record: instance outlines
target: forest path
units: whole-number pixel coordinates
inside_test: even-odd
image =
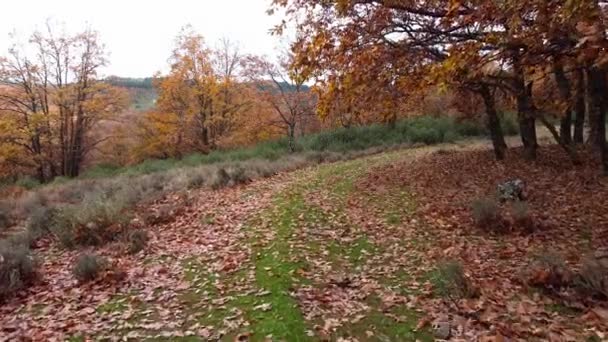
[[[55,246],[43,251],[42,274],[53,275],[14,307],[3,306],[0,319],[7,340],[26,335],[36,340],[69,337],[73,340],[96,339],[222,340],[247,339],[258,341],[267,339],[292,341],[355,338],[360,341],[433,340],[427,332],[415,330],[420,314],[416,312],[416,298],[432,265],[425,263],[425,246],[429,240],[424,225],[410,216],[417,203],[405,185],[388,189],[369,189],[358,186],[357,181],[388,165],[413,162],[419,157],[444,149],[466,149],[486,147],[488,143],[465,143],[397,150],[350,161],[325,164],[256,181],[250,184],[216,191],[199,190],[188,193],[185,203],[167,222],[149,228],[151,239],[145,251],[133,256],[126,256],[110,244],[94,251],[117,262],[117,267],[126,271],[125,280],[109,286],[105,283],[77,284],[72,277],[71,268],[81,251],[64,251]],[[181,200],[176,195],[145,209],[153,211]]]

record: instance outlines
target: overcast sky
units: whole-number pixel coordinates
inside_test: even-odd
[[[166,70],[167,60],[172,49],[174,39],[181,27],[190,24],[213,46],[220,38],[227,37],[239,43],[243,52],[259,54],[274,55],[276,50],[281,44],[279,38],[269,35],[269,30],[281,20],[277,17],[269,17],[266,13],[270,0],[112,0],[95,1],[85,0],[11,0],[4,4],[0,16],[0,53],[4,55],[12,42],[8,34],[15,29],[23,41],[37,28],[43,28],[48,17],[55,22],[64,23],[70,32],[84,28],[87,24],[101,33],[101,39],[110,53],[110,66],[104,70],[104,75],[115,75],[133,77],[142,77],[151,76],[154,72]]]

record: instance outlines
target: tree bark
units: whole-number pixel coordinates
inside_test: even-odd
[[[561,99],[566,105],[562,114],[560,124],[560,131],[559,135],[562,143],[569,145],[572,143],[572,111],[570,86],[570,82],[565,74],[562,62],[559,59],[554,62],[553,69]]]
[[[288,124],[288,137],[289,151],[292,153],[296,152],[295,151],[295,128],[296,130],[295,124]]]
[[[526,95],[517,95],[518,121],[519,122],[521,139],[524,147],[524,157],[527,159],[532,160],[536,159],[537,145],[538,147],[536,132],[535,119],[532,106],[530,102],[530,98]]]
[[[589,130],[588,143],[592,145],[594,149],[600,150],[602,148],[603,140],[601,133],[602,128],[600,124],[602,113],[602,105],[603,99],[602,86],[606,82],[602,80],[603,76],[605,79],[605,73],[601,72],[598,68],[592,67],[587,69],[587,84],[589,96]]]
[[[514,70],[514,77],[513,86],[515,90],[518,114],[518,119],[520,130],[520,134],[524,150],[524,157],[529,160],[533,160],[536,159],[537,144],[536,129],[535,125],[534,108],[531,100],[532,86],[531,84],[527,85],[524,78],[523,68],[520,63],[518,55],[513,58]]]
[[[505,156],[505,152],[508,147],[504,139],[504,135],[500,124],[500,120],[497,113],[495,105],[495,100],[487,85],[482,85],[479,91],[484,103],[486,111],[486,122],[493,146],[495,155],[497,160],[503,160]]]
[[[575,118],[574,129],[574,142],[578,144],[584,144],[584,127],[586,112],[585,88],[584,73],[580,69],[576,71],[576,80],[575,101],[575,105],[574,109],[576,114]]]
[[[608,148],[606,142],[606,112],[608,105],[605,95],[608,89],[606,81],[606,72],[598,67],[590,67],[588,74],[588,83],[590,99],[590,112],[589,118],[592,129],[593,136],[591,142],[600,151],[602,169],[603,173],[608,176]]]

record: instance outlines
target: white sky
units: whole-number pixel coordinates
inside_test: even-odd
[[[282,19],[278,17],[269,17],[266,13],[270,0],[111,0],[96,1],[84,0],[11,0],[4,4],[0,16],[0,55],[4,55],[11,44],[9,33],[15,29],[21,41],[25,41],[36,28],[43,29],[48,17],[54,22],[64,23],[68,31],[72,32],[84,29],[87,24],[100,33],[101,39],[110,54],[110,65],[102,72],[106,75],[115,75],[127,77],[147,77],[158,71],[166,70],[167,60],[173,47],[173,41],[182,26],[191,24],[197,32],[205,36],[207,43],[213,47],[221,37],[228,37],[232,41],[238,42],[243,53],[265,54],[273,56],[281,44],[281,38],[269,35],[269,30]]]

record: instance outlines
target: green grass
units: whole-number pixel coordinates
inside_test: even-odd
[[[271,207],[265,209],[245,223],[247,235],[242,241],[243,246],[252,250],[252,258],[244,262],[235,273],[215,271],[205,256],[192,255],[179,261],[183,270],[184,280],[191,284],[188,288],[179,292],[177,297],[187,318],[180,327],[183,331],[196,324],[222,333],[213,337],[225,341],[232,341],[245,332],[251,341],[275,340],[280,341],[317,341],[328,337],[332,340],[353,337],[360,341],[431,341],[429,333],[414,331],[419,317],[415,312],[402,305],[386,309],[376,293],[361,301],[370,308],[347,317],[347,321],[326,336],[314,329],[315,325],[323,326],[324,320],[329,318],[307,320],[292,294],[301,286],[324,286],[324,282],[315,276],[308,277],[306,272],[314,271],[317,262],[330,262],[332,269],[330,274],[365,275],[380,281],[381,285],[406,294],[411,293],[404,283],[411,276],[405,269],[392,273],[385,281],[380,274],[366,273],[383,261],[382,256],[390,246],[367,235],[366,231],[348,220],[347,201],[354,196],[368,196],[355,186],[358,179],[369,173],[369,165],[384,165],[395,161],[402,154],[394,152],[365,159],[323,165],[310,170],[297,172],[292,183],[278,194]],[[134,309],[133,319],[154,322],[162,318],[155,313],[156,304],[140,306],[127,294],[119,294],[97,308],[98,313],[107,316]],[[409,199],[404,189],[390,193],[390,201],[397,207],[405,207]],[[314,233],[334,231],[342,238],[329,240]],[[327,205],[310,200],[318,196],[327,196]],[[202,223],[213,223],[214,213],[201,218]],[[247,325],[231,326],[227,323],[236,318]],[[115,329],[118,334],[126,334],[130,329],[120,326]],[[198,341],[198,337],[186,337],[173,340]],[[157,336],[159,331],[142,331],[144,335]],[[166,260],[159,257],[155,262]],[[163,340],[157,337],[148,340]]]
[[[332,340],[336,340],[337,338],[354,337],[361,341],[434,341],[432,335],[426,331],[415,331],[418,319],[417,315],[411,310],[404,306],[396,306],[386,311],[378,310],[382,305],[380,299],[376,297],[369,297],[366,302],[373,308],[366,316],[356,323],[351,323],[339,328],[332,336]],[[394,317],[399,319],[397,322]]]
[[[280,198],[277,202],[277,211],[278,215],[273,222],[277,236],[269,245],[257,251],[255,263],[255,277],[258,287],[271,292],[265,298],[265,302],[270,305],[268,310],[256,310],[250,306],[247,314],[253,324],[253,340],[261,340],[270,335],[275,339],[291,341],[306,341],[311,339],[306,335],[307,326],[295,300],[288,294],[297,278],[296,271],[304,266],[302,263],[293,261],[288,241],[292,234],[296,224],[296,220],[299,214],[304,208],[303,197],[295,195],[290,198]]]
[[[297,139],[296,146],[297,152],[340,152],[359,151],[377,147],[386,147],[415,143],[432,144],[455,141],[462,138],[486,135],[486,130],[480,123],[473,121],[456,122],[453,118],[443,117],[427,117],[423,116],[401,120],[393,127],[379,124],[346,128],[342,128],[304,136]],[[206,154],[192,154],[180,159],[150,159],[133,166],[121,167],[105,164],[92,167],[80,176],[80,178],[97,178],[110,177],[121,174],[136,175],[166,171],[176,168],[218,163],[243,161],[252,159],[275,160],[290,153],[287,139],[279,139],[273,141],[261,142],[254,146],[227,150],[216,150]],[[513,125],[510,120],[505,120],[508,134],[512,132]]]

